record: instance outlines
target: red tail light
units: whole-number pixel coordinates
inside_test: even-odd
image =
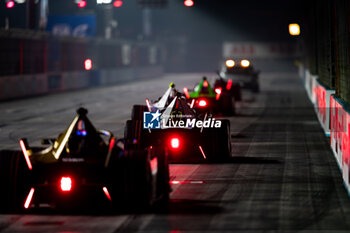
[[[32,165],[27,151],[24,141],[21,139],[19,143],[26,161],[27,165],[30,171],[31,169],[32,171]]]
[[[62,177],[60,181],[60,185],[61,189],[63,192],[67,192],[71,191],[72,187],[72,179],[69,177]]]
[[[230,90],[232,86],[232,79],[229,79],[227,83],[226,88],[228,90]]]
[[[222,92],[222,89],[221,88],[217,88],[215,89],[216,95],[216,100],[219,100],[220,96]]]
[[[208,82],[205,80],[203,83],[204,88],[205,87],[208,87]]]
[[[204,100],[200,100],[198,103],[198,104],[200,107],[204,107],[207,106],[207,102]]]
[[[175,149],[179,148],[180,144],[180,140],[177,138],[173,138],[170,140],[170,144],[173,149]]]
[[[107,198],[111,201],[112,200],[108,190],[107,187],[103,187],[103,190]]]
[[[221,88],[216,88],[215,91],[217,94],[221,94]]]

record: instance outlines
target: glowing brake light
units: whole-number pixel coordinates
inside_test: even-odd
[[[84,0],[80,0],[82,1],[78,2],[78,7],[83,8],[87,5],[87,2]]]
[[[71,191],[72,187],[72,179],[69,177],[62,177],[60,182],[60,186],[62,191],[65,192]]]
[[[200,100],[198,104],[200,107],[204,107],[207,106],[207,102],[204,100]]]
[[[180,140],[177,138],[172,138],[170,142],[172,148],[176,149],[179,148],[180,144]]]
[[[13,8],[15,6],[15,2],[13,1],[9,1],[6,3],[6,7],[9,8]]]
[[[192,7],[194,4],[193,0],[185,0],[184,3],[185,6],[188,7]]]
[[[227,83],[226,88],[228,90],[230,90],[232,86],[232,81],[233,83],[232,79],[229,79]]]
[[[115,1],[113,2],[113,6],[119,8],[117,7],[121,7],[123,4],[124,3],[120,0]]]

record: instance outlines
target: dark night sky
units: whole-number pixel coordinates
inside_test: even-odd
[[[152,22],[153,32],[157,35],[184,35],[194,41],[235,40],[287,40],[289,37],[287,29],[288,22],[298,22],[302,23],[303,14],[305,14],[305,1],[297,0],[282,0],[278,1],[274,0],[265,1],[259,0],[246,0],[242,1],[230,0],[194,0],[195,4],[192,8],[185,7],[182,0],[168,0],[168,6],[164,8],[158,8],[152,9]],[[125,37],[135,38],[142,30],[142,10],[137,5],[137,0],[124,0],[124,6],[118,9],[114,8],[114,16],[119,25],[119,29]],[[95,7],[95,0],[88,0],[88,5],[92,6],[82,10],[75,5],[72,0],[50,0],[50,14],[83,14],[93,12]],[[4,26],[4,16],[9,15],[11,20],[10,24],[19,27],[23,27],[25,23],[24,16],[25,10],[23,6],[18,6],[10,12],[1,3],[0,10],[0,25]]]

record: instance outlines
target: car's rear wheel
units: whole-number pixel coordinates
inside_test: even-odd
[[[7,151],[5,150],[0,152],[0,179],[2,192],[1,190],[0,195],[0,212],[5,213],[17,213],[23,210],[26,197],[29,192],[30,188],[28,186],[30,175],[28,167],[21,151]]]
[[[221,162],[225,161],[231,157],[231,143],[230,128],[230,124],[229,120],[221,120],[222,124],[220,128],[215,128],[209,131],[209,135],[210,143],[211,147],[209,151],[210,151],[208,158],[210,161],[215,162]]]
[[[231,91],[233,98],[234,96],[235,101],[240,101],[242,100],[242,96],[241,87],[239,83],[234,83],[232,86]]]
[[[140,120],[128,120],[126,123],[124,130],[124,137],[126,141],[125,146],[126,144],[126,148],[136,148],[141,149],[147,147],[152,141],[152,136],[147,129],[143,129],[143,122]]]
[[[127,159],[126,164],[126,174],[127,180],[126,186],[127,202],[130,207],[135,210],[149,210],[153,203],[154,197],[154,182],[152,177],[150,159],[150,153],[146,150],[130,150],[126,152]]]
[[[152,159],[157,158],[157,165],[158,169],[157,174],[157,185],[156,189],[157,201],[155,204],[155,210],[158,211],[165,211],[168,209],[169,197],[170,188],[169,183],[169,173],[168,156],[167,149],[163,147],[152,147],[151,152],[151,157]]]

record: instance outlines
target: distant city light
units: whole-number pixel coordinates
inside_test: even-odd
[[[8,8],[13,8],[15,4],[15,2],[13,1],[9,1],[9,3],[8,1],[6,5],[7,7]]]
[[[188,7],[192,7],[194,4],[193,0],[185,0],[184,3],[184,5]]]
[[[90,59],[86,59],[84,62],[84,67],[86,71],[87,69],[87,71],[92,69],[92,60]]]
[[[83,1],[78,2],[78,7],[83,8],[87,5],[86,1],[85,0],[81,0]]]
[[[300,34],[300,27],[299,25],[294,23],[295,24],[289,24],[289,31],[290,35],[295,36],[301,35]]]
[[[124,3],[120,0],[117,0],[113,2],[114,7],[121,7],[123,4]]]

